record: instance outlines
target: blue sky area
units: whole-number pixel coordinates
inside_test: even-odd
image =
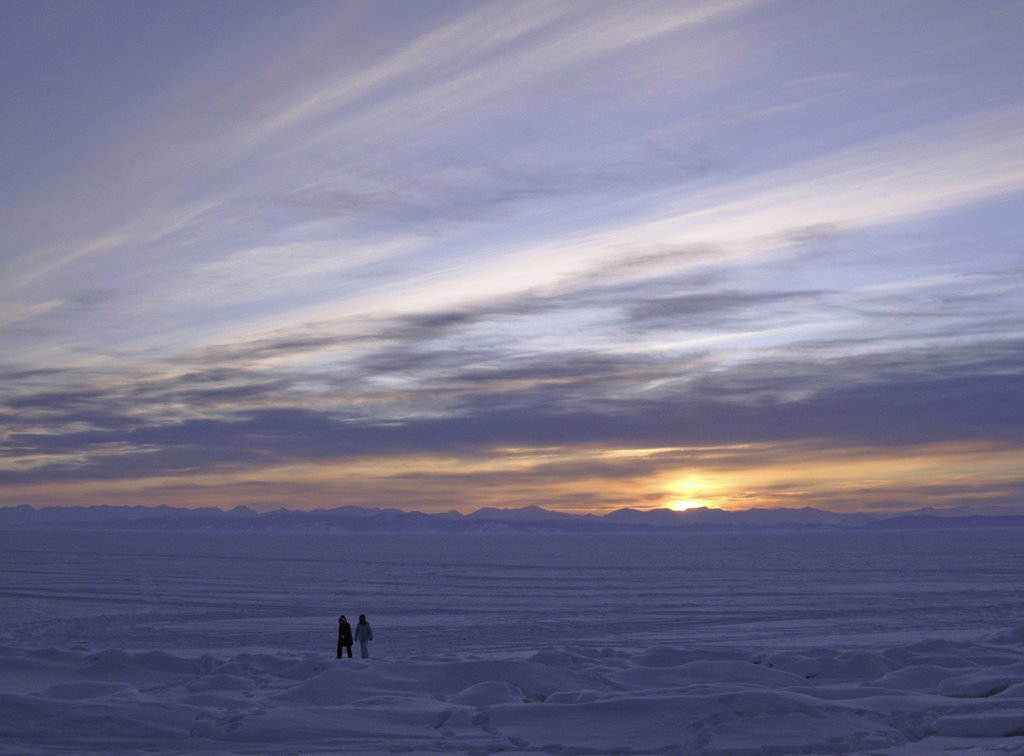
[[[437,511],[532,505],[577,512],[640,508],[817,506],[838,511],[1021,505],[1024,488],[1024,4],[1009,1],[423,2],[137,2],[8,0],[0,8],[0,504],[153,504],[311,508],[351,504]]]

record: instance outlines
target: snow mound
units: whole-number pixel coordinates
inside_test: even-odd
[[[989,738],[1024,737],[1024,709],[1014,711],[956,715],[939,718],[935,724],[935,732],[940,735],[964,738]]]
[[[989,670],[984,670],[947,679],[939,683],[938,693],[945,696],[961,698],[985,698],[998,695],[1017,683],[1024,682],[1024,678],[1014,675],[1003,674]]]
[[[226,656],[104,650],[0,647],[0,674],[6,683],[0,698],[0,729],[10,753],[199,752],[212,754],[342,752],[377,753],[679,753],[713,755],[756,753],[866,753],[900,756],[939,753],[1024,753],[1024,643],[1011,634],[976,642],[938,640],[888,648],[763,650],[748,648],[655,647],[634,652],[576,647],[542,649],[524,659],[340,659],[327,656],[242,651]]]

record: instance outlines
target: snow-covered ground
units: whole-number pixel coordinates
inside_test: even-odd
[[[862,753],[867,754],[1024,753],[1024,552],[1018,531],[958,532],[479,536],[0,532],[0,751],[7,753],[173,752],[234,753]],[[376,633],[368,660],[334,659],[336,617],[367,613]]]

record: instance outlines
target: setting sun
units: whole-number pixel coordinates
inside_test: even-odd
[[[683,511],[703,507],[718,508],[714,503],[716,492],[720,492],[722,488],[721,484],[706,477],[692,474],[673,481],[668,487],[672,495],[680,497],[669,502],[666,506],[676,511]]]
[[[676,511],[683,511],[691,509],[710,506],[707,502],[696,500],[683,500],[670,503],[668,507]]]

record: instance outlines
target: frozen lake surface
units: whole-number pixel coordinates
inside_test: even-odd
[[[593,535],[370,535],[263,533],[0,532],[0,673],[9,683],[0,700],[0,747],[20,753],[109,751],[310,752],[788,753],[801,748],[817,753],[1024,753],[1024,531],[978,531],[611,534]],[[333,659],[339,613],[368,615],[376,633],[369,662]]]
[[[116,645],[137,649],[224,649],[255,646],[290,652],[320,652],[333,646],[337,614],[369,614],[377,628],[376,652],[394,658],[451,652],[506,656],[560,643],[634,647],[717,643],[771,645],[878,642],[927,637],[959,638],[1024,623],[1024,530],[946,532],[856,532],[627,535],[366,535],[263,533],[0,533],[0,593],[4,601],[0,638],[9,643]]]

